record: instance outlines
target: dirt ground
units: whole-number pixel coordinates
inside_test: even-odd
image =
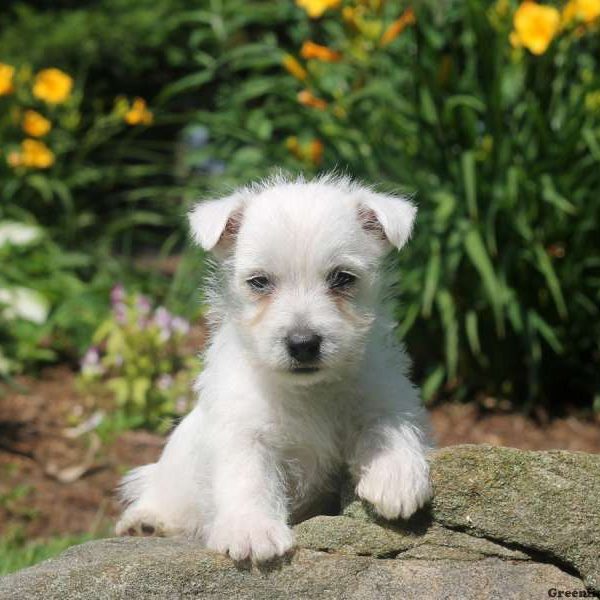
[[[66,368],[56,368],[46,372],[36,381],[24,378],[21,382],[24,389],[6,392],[0,399],[0,536],[19,526],[28,538],[70,533],[107,532],[118,510],[114,490],[121,475],[130,467],[155,460],[161,451],[163,440],[160,436],[142,431],[125,432],[111,439],[102,438],[94,431],[81,433],[72,425],[85,419],[96,410],[91,399],[78,392],[75,385],[73,373]],[[519,415],[486,408],[474,403],[465,405],[449,404],[434,408],[430,413],[438,445],[444,446],[462,443],[486,443],[530,449],[564,449],[600,453],[600,419],[561,418],[542,422]]]

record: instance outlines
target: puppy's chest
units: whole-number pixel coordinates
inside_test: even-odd
[[[304,410],[282,411],[273,422],[268,435],[270,444],[276,449],[287,471],[294,472],[294,478],[302,478],[321,477],[339,469],[345,461],[346,449],[348,444],[349,424],[348,416],[334,406],[311,405]]]

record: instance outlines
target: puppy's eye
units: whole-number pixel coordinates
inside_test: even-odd
[[[328,275],[327,280],[330,289],[335,290],[345,290],[349,288],[356,282],[357,278],[355,275],[349,272],[340,270],[334,270]]]
[[[270,292],[273,286],[271,282],[267,276],[263,275],[258,275],[248,278],[246,281],[251,290],[257,293],[264,294]]]

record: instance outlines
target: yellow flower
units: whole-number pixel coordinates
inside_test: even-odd
[[[510,36],[511,44],[516,47],[524,46],[534,54],[539,55],[544,53],[560,28],[560,15],[557,9],[553,7],[540,5],[533,1],[527,0],[521,4],[514,14],[513,20],[514,30]]]
[[[383,34],[380,41],[381,46],[384,46],[390,43],[407,27],[414,24],[416,22],[416,18],[412,8],[407,8],[402,15],[389,26]]]
[[[308,75],[307,71],[303,67],[298,60],[291,55],[288,54],[283,57],[282,63],[283,67],[293,76],[297,79],[302,81],[306,79]]]
[[[297,94],[298,102],[303,105],[321,110],[325,110],[327,106],[327,102],[326,101],[315,96],[308,90],[303,90]]]
[[[16,164],[13,166],[20,166],[44,169],[53,165],[55,161],[54,153],[42,142],[34,139],[25,139],[21,144],[21,151],[19,155],[11,157]]]
[[[296,0],[296,4],[300,7],[304,9],[311,18],[320,18],[328,9],[337,8],[341,4],[341,0]]]
[[[562,17],[564,23],[567,24],[575,20],[582,21],[586,23],[590,23],[600,17],[600,0],[570,0],[565,6],[563,10]]]
[[[135,98],[132,107],[125,113],[124,118],[125,122],[131,126],[141,124],[148,125],[153,122],[153,113],[147,109],[146,101],[141,98]]]
[[[22,127],[26,134],[33,137],[42,137],[48,133],[51,130],[52,126],[51,122],[39,113],[33,110],[26,110],[23,116],[22,123]]]
[[[303,43],[300,53],[303,58],[308,59],[315,59],[327,62],[336,62],[342,59],[341,53],[330,49],[330,48],[315,43],[309,40],[308,40]]]
[[[14,91],[13,82],[13,78],[15,69],[12,66],[0,63],[0,96],[7,95]]]
[[[70,95],[73,87],[73,79],[61,70],[54,68],[49,68],[41,71],[36,75],[33,87],[33,93],[37,98],[50,104],[59,104],[65,102]]]

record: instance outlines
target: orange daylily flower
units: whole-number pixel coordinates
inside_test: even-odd
[[[283,67],[295,78],[302,81],[306,79],[308,75],[306,69],[302,66],[298,60],[289,54],[284,56],[282,63]]]
[[[342,59],[342,54],[327,47],[308,40],[303,43],[300,53],[303,58],[307,59],[315,59],[327,62],[336,62]]]
[[[319,165],[322,161],[324,150],[324,145],[319,139],[315,139],[310,142],[309,149],[309,154],[311,162],[316,165]]]
[[[141,124],[148,125],[153,122],[153,114],[147,107],[146,101],[139,97],[134,99],[133,105],[131,107],[124,115],[124,119],[126,123],[133,126]]]
[[[416,23],[416,17],[413,9],[409,7],[404,12],[399,18],[389,25],[389,26],[383,34],[380,41],[380,45],[384,46],[390,43],[403,32],[405,28]]]
[[[298,102],[304,105],[321,110],[325,110],[327,106],[327,102],[326,101],[315,96],[308,90],[301,90],[297,96]]]

